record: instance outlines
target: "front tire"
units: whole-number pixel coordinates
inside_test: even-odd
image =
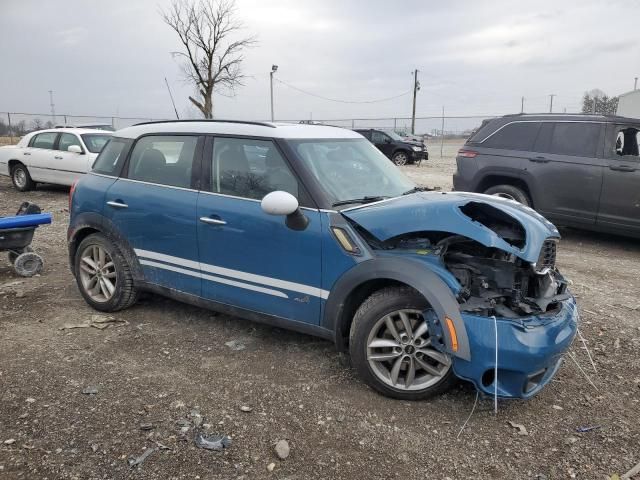
[[[352,362],[360,376],[369,386],[388,397],[405,400],[423,400],[447,391],[456,381],[452,368],[452,361],[448,354],[442,353],[432,347],[427,322],[421,313],[430,308],[426,300],[416,291],[408,287],[389,287],[376,292],[364,301],[355,314],[350,333],[350,351]]]
[[[503,185],[498,185],[491,187],[484,191],[485,194],[497,196],[508,199],[516,201],[526,206],[531,206],[531,201],[529,197],[526,192],[517,187],[510,185],[505,184]]]
[[[395,153],[394,153],[392,157],[392,162],[398,166],[403,166],[409,163],[409,155],[404,151],[399,151]]]
[[[77,285],[86,302],[96,310],[107,312],[115,312],[129,307],[137,301],[138,293],[134,285],[130,267],[120,250],[104,235],[98,233],[90,235],[81,242],[77,249],[74,261],[74,269]]]
[[[21,163],[16,163],[11,169],[11,176],[12,182],[15,188],[20,191],[24,192],[32,190],[35,188],[36,184],[32,179],[26,166]]]

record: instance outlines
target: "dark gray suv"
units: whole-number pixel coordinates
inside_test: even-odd
[[[454,189],[458,191],[470,191],[496,195],[516,200],[535,209],[546,217],[559,224],[640,237],[640,120],[614,116],[553,114],[541,115],[520,114],[501,117],[485,122],[457,154],[457,170],[453,177]]]

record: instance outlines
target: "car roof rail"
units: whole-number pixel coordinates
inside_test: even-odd
[[[255,121],[235,120],[213,119],[178,119],[176,120],[162,120],[143,122],[135,124],[134,126],[147,125],[167,123],[183,123],[194,122],[229,123],[242,124],[264,126],[272,128],[278,128],[273,123]]]

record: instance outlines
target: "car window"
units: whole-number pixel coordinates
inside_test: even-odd
[[[110,135],[100,134],[81,134],[82,138],[88,150],[92,153],[99,153],[111,137]]]
[[[286,163],[273,142],[264,140],[229,138],[216,138],[214,141],[211,184],[212,192],[259,200],[272,191],[281,190],[298,197],[298,183],[295,176]]]
[[[385,133],[377,131],[372,131],[371,134],[371,141],[374,143],[385,143],[386,139],[389,138]]]
[[[53,149],[54,144],[58,133],[56,132],[44,132],[46,133],[41,133],[34,136],[29,146],[34,148]]]
[[[96,159],[92,168],[93,172],[105,175],[114,175],[118,174],[125,159],[130,140],[127,140],[119,138],[111,138],[104,147]]]
[[[600,135],[601,124],[578,122],[552,122],[554,125],[549,145],[546,151],[553,154],[574,156],[595,157]]]
[[[521,151],[530,151],[536,138],[540,126],[540,122],[517,122],[509,124],[498,130],[492,135],[482,142],[482,146],[492,148],[496,148]]]
[[[72,145],[79,146],[83,150],[84,150],[81,145],[80,141],[76,135],[68,133],[61,133],[57,149],[63,151],[68,151],[68,148]]]
[[[198,137],[187,135],[183,136],[148,136],[140,138],[136,143],[131,154],[128,171],[128,178],[130,179],[171,186],[187,188],[191,187],[191,176],[195,151]]]
[[[630,160],[635,159],[637,160],[640,156],[639,148],[640,138],[640,131],[637,127],[629,126],[617,126],[615,129],[615,136],[614,151],[612,153],[614,158],[620,158],[625,157]]]

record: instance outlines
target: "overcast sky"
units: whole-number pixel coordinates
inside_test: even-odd
[[[555,94],[554,111],[578,111],[582,92],[597,87],[613,95],[633,89],[634,76],[640,76],[640,5],[631,1],[480,1],[286,0],[237,0],[237,15],[246,25],[246,33],[256,35],[259,45],[247,52],[244,67],[247,83],[231,98],[215,95],[215,117],[269,119],[269,72],[273,63],[280,66],[276,77],[300,88],[327,97],[355,101],[385,98],[411,90],[413,69],[418,68],[421,85],[417,105],[417,116],[439,115],[443,105],[447,114],[499,114],[519,111],[521,95],[528,111],[547,111],[550,93]],[[168,6],[168,0],[2,0],[0,19],[0,111],[50,112],[48,90],[54,89],[56,112],[74,114],[167,117],[173,114],[163,77],[168,78],[181,115],[197,115],[186,98],[194,89],[183,80],[179,66],[169,53],[179,47],[175,35],[162,21],[158,11]],[[374,104],[343,104],[317,99],[275,83],[276,119],[408,116],[411,112],[411,96]]]

